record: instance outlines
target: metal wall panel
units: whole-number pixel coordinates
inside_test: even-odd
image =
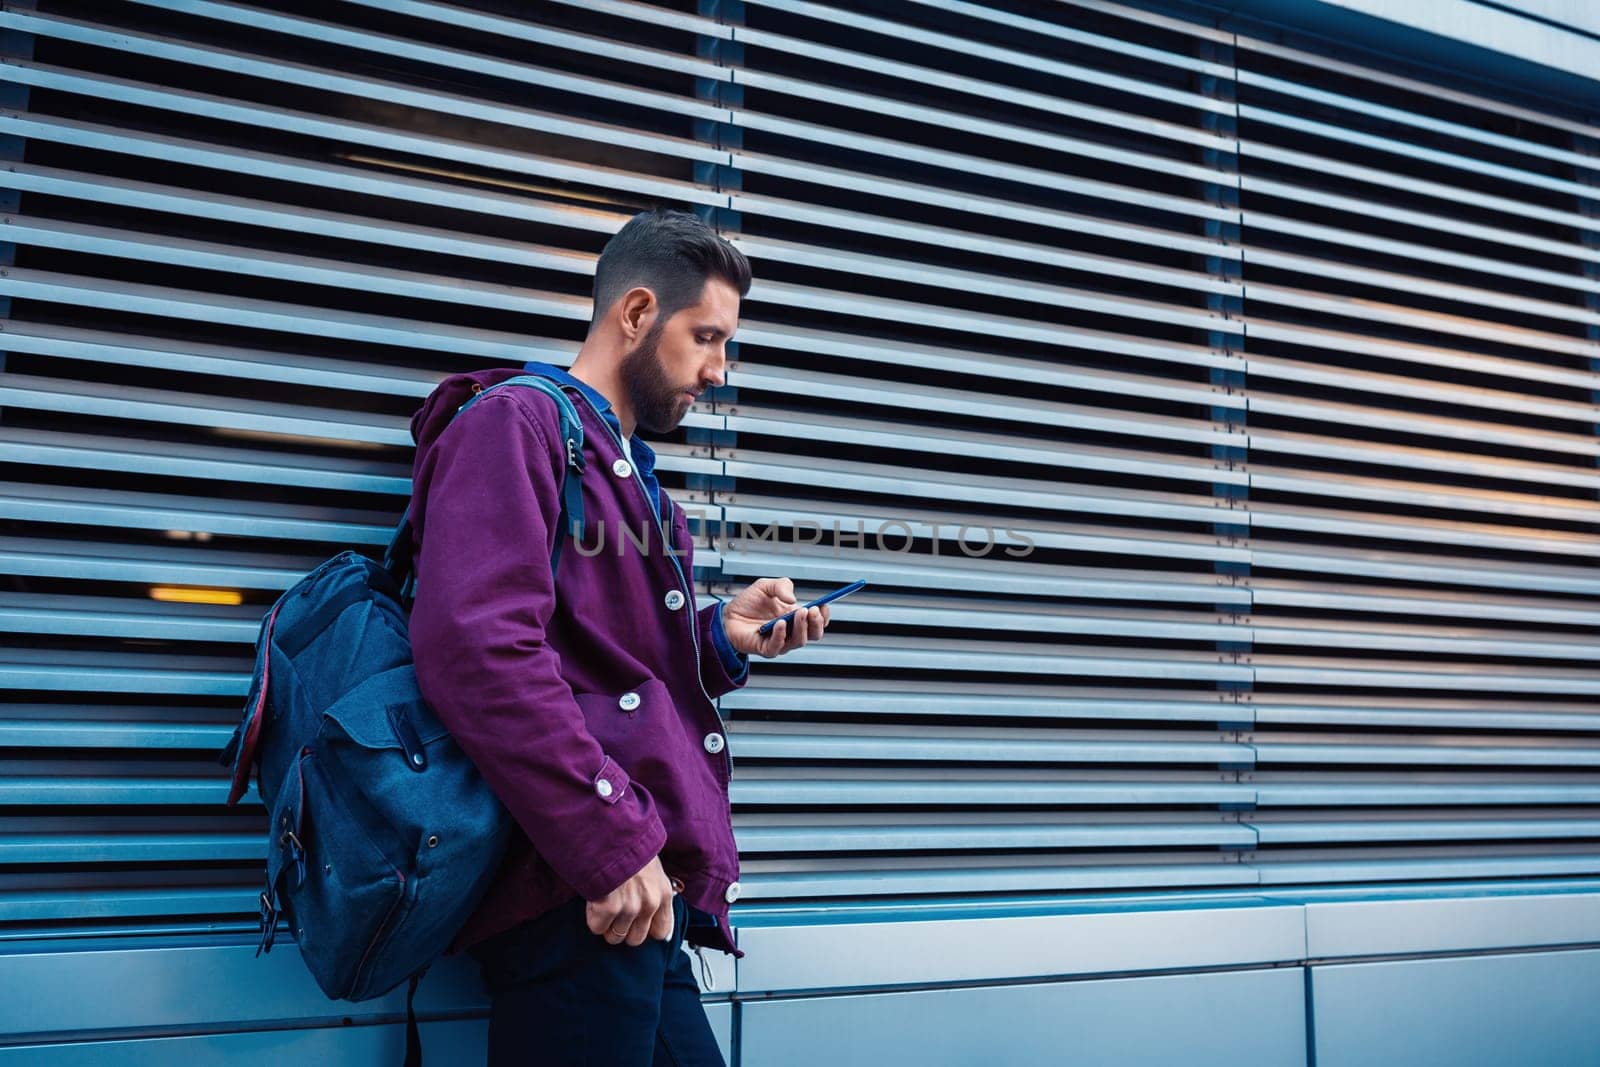
[[[795,1067],[822,1062],[852,1067],[873,1067],[886,1061],[949,1064],[1071,1063],[1085,1067],[1129,1067],[1178,1063],[1222,1067],[1245,1063],[1267,1067],[1302,1067],[1305,1063],[1304,982],[1300,968],[1043,984],[760,1002],[742,1007],[741,1048],[745,1062],[770,1067]]]
[[[1343,1067],[1380,1062],[1415,1064],[1419,1067],[1494,1067],[1509,1063],[1537,1064],[1541,1067],[1591,1067],[1600,1062],[1600,1018],[1593,1010],[1595,989],[1600,988],[1600,950],[1325,966],[1311,969],[1311,987],[1315,1001],[1315,1063],[1320,1067]]]

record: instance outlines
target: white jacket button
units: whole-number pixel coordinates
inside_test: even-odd
[[[637,692],[630,691],[622,695],[619,699],[619,707],[625,711],[633,711],[640,705],[641,699]]]
[[[737,881],[729,885],[724,894],[726,902],[732,904],[738,900],[741,892],[741,886]]]
[[[596,783],[596,790],[599,796],[603,798],[611,797],[613,791],[613,787],[609,780],[603,779],[599,779]]]
[[[621,478],[627,478],[632,476],[632,466],[626,459],[618,458],[612,465],[613,474]]]
[[[703,743],[705,750],[709,753],[716,754],[722,751],[725,745],[725,738],[719,733],[710,733],[705,736]]]
[[[683,607],[685,600],[684,594],[679,589],[673,589],[666,593],[664,599],[665,606],[670,610],[676,611]]]

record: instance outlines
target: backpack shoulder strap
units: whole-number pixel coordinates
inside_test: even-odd
[[[581,478],[586,468],[583,456],[584,432],[575,406],[562,387],[555,381],[534,373],[526,373],[508,379],[478,393],[458,410],[458,415],[487,393],[510,386],[534,388],[548,395],[555,401],[560,421],[559,436],[565,451],[566,463],[561,489],[562,500],[559,530],[581,541],[585,532],[585,522]],[[551,559],[552,573],[557,569],[566,538],[558,533]]]
[[[558,534],[551,557],[552,574],[558,568],[567,533],[581,541],[586,529],[580,478],[586,469],[583,455],[584,433],[575,405],[558,383],[536,374],[526,373],[505,380],[475,394],[457,409],[454,419],[488,393],[509,386],[531,387],[549,395],[555,402],[559,416],[559,435],[566,458],[561,487],[561,511],[558,521]],[[384,554],[383,564],[401,588],[402,603],[409,603],[414,590],[415,577],[410,523],[411,503],[409,502]]]

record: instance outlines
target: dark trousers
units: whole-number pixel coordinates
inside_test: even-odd
[[[726,1067],[702,1006],[688,955],[681,948],[690,911],[680,895],[674,897],[674,935],[666,942],[648,938],[642,946],[612,945],[588,930],[584,900],[574,899],[470,949],[479,962],[491,1000],[488,1063],[497,1067]]]

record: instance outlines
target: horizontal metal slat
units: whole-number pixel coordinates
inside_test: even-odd
[[[1496,776],[1482,774],[1469,778],[1460,775],[1449,781],[1426,780],[1431,776],[1417,772],[1400,779],[1375,783],[1360,780],[1356,775],[1336,776],[1324,774],[1317,780],[1287,781],[1258,769],[1253,780],[1257,807],[1316,807],[1458,805],[1562,805],[1600,803],[1600,777],[1557,783],[1549,780],[1549,774],[1513,781],[1495,780]]]
[[[611,145],[706,162],[726,162],[726,153],[692,140],[569,118],[560,114],[506,105],[453,93],[432,92],[370,77],[347,75],[295,62],[260,58],[242,52],[186,44],[166,38],[70,21],[56,16],[45,18],[0,11],[0,24],[18,31],[214,69],[223,73],[316,88],[391,106],[520,128],[534,128]],[[515,71],[523,81],[560,83],[565,88],[581,87],[584,92],[713,121],[726,121],[727,111],[687,98],[618,86],[504,63],[497,72],[502,78]],[[26,80],[41,87],[60,88],[156,107],[174,107],[171,96],[127,79],[90,75],[100,85],[90,91],[83,76],[63,75],[47,66],[7,59],[8,74],[26,69]],[[240,111],[239,106],[208,104],[202,94],[186,93],[196,113],[210,112],[223,120]],[[493,62],[472,56],[474,63]]]
[[[804,0],[751,0],[753,6],[787,12],[956,54],[1087,84],[1097,89],[1116,91],[1221,114],[1231,114],[1232,104],[1199,93],[1172,88],[1088,66],[1064,62],[1037,52],[1026,52],[987,44],[974,39],[928,30],[903,21],[891,21]],[[1129,43],[1037,20],[1009,16],[1010,26],[1044,32],[1073,41],[1146,58],[1155,50],[1131,51]],[[952,4],[946,9],[978,18],[1007,19],[1006,13],[989,12],[973,4]],[[912,67],[900,76],[919,82],[928,68]],[[1165,52],[1161,58],[1176,64],[1193,63],[1192,59]],[[735,39],[752,42],[748,28],[733,27]],[[853,54],[874,70],[882,57]],[[781,49],[784,42],[770,42],[771,34],[753,40]],[[977,82],[978,87],[993,83]]]
[[[745,25],[733,26],[733,41],[750,47],[763,48],[848,69],[870,70],[877,76],[892,77],[922,87],[930,86],[982,100],[991,109],[997,102],[1053,116],[1070,107],[1074,119],[1112,128],[1124,134],[1134,133],[1218,152],[1232,152],[1232,139],[1212,132],[1130,112],[953,73],[941,69],[902,62]],[[1016,141],[1016,127],[946,109],[921,106],[911,108],[890,97],[869,96],[829,92],[833,88],[819,81],[823,98],[850,107],[926,122],[951,122],[950,128]],[[792,86],[799,79],[777,78],[748,66],[734,70],[734,81],[768,87]],[[928,33],[908,26],[873,20],[896,36],[926,37]],[[1184,106],[1215,111],[1223,102],[1185,93]],[[1096,86],[1102,90],[1138,83],[1133,79],[1096,71],[1106,79]],[[1081,149],[1063,149],[1059,142],[1080,143],[1077,139],[1063,139],[1040,133],[1040,146],[1081,153]],[[1131,165],[1129,153],[1111,149],[1107,158]],[[1080,78],[1092,77],[1086,68],[1075,69]],[[1200,108],[1192,100],[1202,101],[1208,106]],[[1006,132],[990,132],[998,125]],[[1042,63],[1033,73],[1044,73]],[[843,103],[852,96],[856,102]]]
[[[1238,119],[1309,134],[1345,144],[1417,160],[1442,167],[1503,180],[1507,182],[1578,197],[1588,195],[1592,190],[1579,182],[1562,179],[1400,140],[1363,132],[1254,105],[1240,104]]]
[[[735,109],[731,121],[737,126],[826,145],[846,148],[899,161],[909,161],[963,173],[983,172],[999,180],[1087,195],[1120,203],[1127,203],[1184,216],[1238,222],[1238,210],[1209,204],[1204,201],[1154,192],[1118,184],[1065,175],[1040,167],[1024,166],[889,138],[873,136],[788,118]]]
[[[462,279],[231,245],[12,216],[12,222],[0,224],[0,236],[18,245],[44,247],[197,269],[243,274],[329,288],[388,294],[418,300],[465,304],[527,314],[588,319],[589,300],[563,294],[532,292],[520,287],[478,281],[466,284]],[[587,274],[593,273],[593,258],[580,253],[528,251],[529,266]]]
[[[557,74],[524,64],[507,63],[484,54],[425,45],[409,38],[354,29],[329,22],[295,17],[232,3],[214,3],[207,0],[136,0],[142,4],[167,11],[226,22],[252,29],[293,36],[334,46],[434,63],[449,69],[472,69],[512,80],[528,81],[530,73]],[[407,0],[381,6],[389,15],[442,21],[454,26],[511,37],[524,42],[622,62],[626,64],[673,71],[715,81],[726,80],[728,71],[716,64],[672,52],[632,45],[595,35],[578,33],[525,21],[502,18],[464,8]],[[565,87],[558,79],[549,84]],[[696,27],[703,30],[704,19]]]
[[[1317,174],[1341,177],[1370,184],[1386,190],[1406,192],[1441,201],[1439,211],[1460,204],[1582,230],[1593,224],[1579,213],[1546,207],[1538,203],[1478,192],[1470,188],[1410,177],[1404,173],[1350,163],[1344,159],[1288,149],[1246,136],[1239,139],[1240,163],[1253,158],[1303,168]]]
[[[1276,569],[1325,574],[1339,574],[1502,590],[1531,590],[1544,592],[1593,594],[1600,591],[1600,578],[1592,567],[1557,566],[1483,558],[1440,560],[1436,555],[1352,549],[1332,545],[1316,546],[1265,540],[1253,537],[1249,556],[1253,570]]]
[[[1246,329],[1250,337],[1302,345],[1337,353],[1363,354],[1427,366],[1455,369],[1519,380],[1547,382],[1582,389],[1600,389],[1600,373],[1529,360],[1513,359],[1338,330],[1312,327],[1262,318],[1252,311]]]
[[[18,165],[0,172],[0,186],[145,210],[207,218],[249,226],[392,247],[546,269],[579,270],[587,255],[482,234],[440,229],[311,208],[87,174]],[[18,243],[35,243],[58,248],[79,248],[90,238],[112,232],[47,219],[12,216],[4,233],[15,234]],[[539,221],[612,233],[625,219],[597,212],[570,210],[561,215],[547,209]],[[174,249],[206,247],[190,242],[169,245]]]
[[[336,389],[420,400],[428,395],[442,379],[436,374],[361,362],[335,360],[289,352],[277,352],[167,338],[126,335],[9,318],[0,323],[0,338],[9,352],[189,374],[248,379],[259,383],[291,384],[307,388]],[[569,367],[577,347],[554,341],[531,339],[527,350],[548,361]]]
[[[257,554],[210,548],[205,549],[28,538],[0,537],[0,573],[18,576],[64,578],[95,582],[130,582],[214,586],[238,589],[283,590],[292,585],[320,561],[316,558]]]
[[[748,235],[729,235],[728,241],[755,261],[779,262],[962,292],[983,294],[1005,300],[1041,304],[1057,309],[1070,308],[1083,312],[1125,317],[1208,330],[1235,332],[1239,327],[1220,313],[1064,286],[1022,281],[1000,275],[932,266],[926,264]]]
[[[1292,254],[1258,247],[1248,250],[1246,261],[1256,266],[1288,270],[1319,277],[1355,282],[1375,290],[1388,290],[1470,305],[1480,314],[1493,309],[1590,325],[1600,323],[1600,314],[1576,304],[1569,305],[1456,283],[1443,282],[1394,270],[1376,268],[1369,264],[1345,264],[1320,256]],[[1251,224],[1248,211],[1245,216],[1245,225]]]
[[[963,589],[975,581],[994,592],[1027,592],[1030,582],[1039,582],[1041,588],[1063,581],[1076,584],[1062,589],[1062,595],[1170,599],[1192,602],[1247,602],[1247,592],[1228,589],[1232,583],[1223,576],[1158,575],[1115,568],[1077,568],[1025,562],[1033,546],[1173,559],[1249,561],[1250,550],[1219,537],[1201,535],[1152,537],[1143,530],[1040,522],[1036,518],[997,518],[980,514],[888,508],[731,493],[718,495],[725,521],[736,526],[721,539],[731,560],[742,556],[753,566],[769,566],[778,553],[762,551],[769,526],[827,530],[835,540],[826,558],[807,557],[790,542],[786,566],[805,569],[796,573],[832,575],[869,564],[886,584],[902,578],[915,587],[920,572],[926,581]],[[913,536],[933,538],[941,547],[929,555],[949,556],[953,563],[929,564],[894,546],[909,537],[897,523],[909,526]],[[986,528],[994,532],[994,547],[986,552],[977,534]],[[880,545],[880,550],[860,554],[869,537]],[[967,551],[960,548],[963,525],[968,526]],[[952,552],[944,550],[944,541],[958,541]],[[980,571],[972,559],[985,558]],[[1082,588],[1082,594],[1070,594],[1068,588]]]
[[[305,335],[485,357],[518,364],[527,358],[527,346],[516,334],[318,307],[296,305],[243,297],[223,297],[208,293],[10,267],[0,281],[0,295],[99,309]]]
[[[1427,507],[1442,512],[1475,512],[1487,515],[1531,519],[1545,519],[1565,523],[1600,523],[1600,505],[1569,498],[1483,489],[1469,489],[1430,483],[1349,475],[1325,476],[1276,467],[1253,467],[1249,473],[1249,486],[1253,489],[1312,495],[1355,501],[1398,504],[1408,507]]]
[[[933,500],[1035,507],[1043,511],[1078,511],[1096,514],[1133,516],[1203,523],[1249,523],[1248,515],[1215,498],[1026,479],[992,476],[973,481],[973,476],[925,469],[914,472],[883,463],[864,463],[834,459],[805,466],[802,457],[741,449],[725,452],[725,471],[730,476],[782,482],[794,486],[816,486],[889,496],[915,496]]]
[[[1540,143],[1532,139],[1508,136],[1457,122],[1440,119],[1403,108],[1389,106],[1344,93],[1339,93],[1301,84],[1289,79],[1271,76],[1241,65],[1235,77],[1240,86],[1258,87],[1327,107],[1348,111],[1389,122],[1563,164],[1580,168],[1592,166],[1595,160],[1574,151]],[[1322,107],[1317,113],[1327,114]]]
[[[29,139],[214,169],[233,176],[247,175],[407,202],[426,201],[444,207],[534,221],[561,219],[561,224],[580,229],[595,229],[595,218],[610,219],[612,214],[553,204],[479,188],[425,180],[395,170],[403,165],[394,159],[369,159],[364,162],[387,168],[387,172],[326,163],[57,116],[24,112],[0,115],[0,131]],[[413,146],[406,154],[449,159],[561,181],[659,197],[663,200],[726,206],[729,195],[693,183],[526,153],[473,146],[467,142],[433,139],[422,135],[365,126],[368,138],[383,142],[372,146],[399,151],[404,143]],[[412,164],[424,173],[446,173]]]
[[[801,897],[928,894],[961,894],[1079,890],[1106,890],[1189,885],[1256,885],[1257,873],[1237,863],[1181,864],[1156,862],[1117,865],[1109,859],[1101,865],[1020,866],[998,867],[992,864],[978,868],[847,871],[768,872],[769,861],[751,860],[746,866],[749,872],[741,875],[741,884],[747,887],[744,899],[756,900]]]
[[[1516,666],[1457,664],[1434,661],[1347,661],[1328,658],[1301,658],[1267,655],[1257,652],[1249,657],[1256,685],[1304,685],[1367,688],[1410,688],[1517,693],[1538,693],[1588,695],[1600,694],[1600,671],[1562,670]]]
[[[1247,360],[1246,373],[1257,378],[1328,386],[1345,391],[1365,392],[1386,397],[1403,396],[1445,404],[1475,407],[1497,412],[1512,412],[1593,423],[1600,418],[1600,404],[1558,400],[1501,390],[1467,387],[1427,379],[1359,371],[1344,367],[1331,368],[1300,360],[1287,360],[1252,355]],[[1594,375],[1595,385],[1600,389],[1600,375]]]
[[[1600,128],[1591,123],[1573,119],[1555,111],[1543,111],[1471,92],[1385,70],[1380,70],[1239,33],[1232,38],[1235,47],[1247,54],[1264,55],[1310,65],[1322,71],[1346,75],[1373,85],[1421,94],[1430,98],[1468,107],[1495,115],[1519,120],[1530,126],[1538,126],[1580,134],[1600,134]]]
[[[309,506],[233,501],[119,490],[91,489],[0,482],[0,517],[21,521],[139,529],[199,531],[236,536],[350,544],[388,544],[399,514],[386,518],[372,513]]]
[[[1323,241],[1360,252],[1377,253],[1533,282],[1580,292],[1600,292],[1600,281],[1578,275],[1537,268],[1487,254],[1459,253],[1440,246],[1383,237],[1368,232],[1338,228],[1245,208],[1246,225],[1259,231]],[[1391,218],[1414,225],[1426,225],[1452,232],[1444,218],[1384,208],[1369,201],[1319,196],[1314,191],[1284,184],[1257,180],[1244,183],[1247,191],[1292,196],[1309,206],[1330,199],[1350,209],[1366,210],[1376,207],[1373,218]],[[1510,243],[1522,250],[1540,249],[1583,259],[1600,260],[1600,249],[1587,249],[1580,245],[1567,245],[1528,236],[1525,243],[1515,243],[1511,231],[1460,223],[1453,231],[1459,237],[1478,237]]]
[[[218,397],[88,381],[49,378],[0,372],[0,405],[13,408],[68,413],[75,415],[172,423],[378,445],[408,445],[412,442],[405,419],[338,410],[321,410],[307,406],[270,403],[248,398]]]
[[[1242,767],[1254,763],[1250,745],[1229,743],[1214,737],[1183,740],[1124,736],[1114,739],[1069,735],[1062,731],[925,727],[913,734],[914,727],[872,727],[844,732],[837,727],[810,730],[806,723],[742,723],[732,732],[731,744],[740,758],[747,760],[830,762],[872,761],[1030,764],[1034,763],[1217,764]]]
[[[1238,366],[1241,359],[1196,346],[1037,320],[940,307],[908,301],[758,279],[754,280],[748,300],[804,310],[813,314],[829,312],[947,330],[1086,349],[1102,355],[1113,354],[1160,360],[1192,366]],[[1241,332],[1244,324],[1219,318],[1212,328],[1222,332]]]
[[[926,638],[919,641],[851,633],[807,648],[806,663],[818,666],[873,666],[883,670],[977,670],[996,673],[1081,675],[1099,677],[1154,678],[1216,681],[1249,679],[1249,669],[1227,662],[1224,654],[1191,653],[1175,650],[1150,652],[1143,649],[1107,648],[1081,651],[1054,644],[1027,645],[1011,642]]]
[[[837,806],[987,806],[1018,807],[1052,805],[1207,805],[1252,803],[1256,791],[1241,783],[1126,782],[984,781],[917,780],[835,781],[787,778],[762,778],[748,775],[735,778],[730,788],[733,805]]]
[[[1187,721],[1206,722],[1251,717],[1251,707],[1229,702],[1225,693],[1200,694],[1128,689],[1090,689],[1055,686],[949,682],[929,683],[910,680],[871,678],[836,680],[812,673],[802,677],[782,675],[759,677],[750,685],[726,694],[719,702],[723,710],[803,713],[807,718],[832,714],[910,716],[933,719],[977,717]]]
[[[0,747],[31,749],[194,750],[220,752],[231,734],[234,726],[193,721],[193,716],[181,716],[192,709],[159,709],[111,707],[120,715],[114,719],[105,716],[106,708],[88,708],[51,704],[9,704],[0,718]],[[221,715],[208,709],[199,709],[217,718]]]
[[[855,596],[831,610],[836,618],[864,624],[915,626],[926,629],[1014,631],[1029,634],[1083,634],[1105,637],[1139,637],[1161,640],[1249,642],[1254,639],[1252,629],[1219,615],[1147,610],[1090,610],[977,598],[941,599],[934,596],[896,596],[871,593]],[[5,604],[4,594],[0,594],[0,605]]]
[[[1535,351],[1552,351],[1591,357],[1600,352],[1600,343],[1534,329],[1504,325],[1485,319],[1446,315],[1381,301],[1319,292],[1257,282],[1249,286],[1250,299],[1261,304],[1329,313],[1372,322],[1412,327],[1417,329],[1528,348]]]
[[[1243,284],[1199,272],[1005,238],[989,234],[878,216],[794,201],[730,193],[731,210],[881,237],[979,253],[983,255],[1116,278],[1125,281],[1140,281],[1208,294],[1242,296]],[[872,263],[887,262],[881,257],[829,252],[827,262],[818,262],[818,257],[787,259],[808,265],[829,265],[834,261],[860,264],[851,268],[859,273],[872,273]],[[736,237],[746,251],[766,249],[765,258],[786,259],[778,250],[798,243]],[[995,294],[1015,299],[1018,292],[1049,294],[1050,288],[1038,284],[994,289]],[[975,272],[940,271],[945,278],[976,277],[991,286],[1003,283],[1003,276],[992,283]],[[907,281],[921,276],[904,274]]]
[[[1530,730],[1577,732],[1600,729],[1600,705],[1556,703],[1546,700],[1535,702],[1505,698],[1486,700],[1460,696],[1447,699],[1412,698],[1407,700],[1386,696],[1382,698],[1317,695],[1313,697],[1255,693],[1245,697],[1254,722],[1262,724],[1368,726],[1410,726],[1422,731],[1445,729]]]
[[[1256,834],[1236,823],[1188,824],[1157,823],[1109,826],[1046,824],[1025,825],[895,826],[869,824],[857,826],[736,827],[736,837],[742,853],[900,851],[1106,848],[1251,847],[1257,842]],[[0,859],[5,856],[5,840],[0,836]]]
[[[0,461],[43,466],[213,480],[273,484],[364,493],[410,494],[411,482],[409,471],[399,465],[386,463],[361,463],[336,457],[317,457],[314,461],[290,454],[244,449],[0,427]]]
[[[1356,649],[1377,649],[1399,654],[1409,652],[1465,656],[1534,658],[1586,662],[1592,658],[1594,642],[1574,635],[1528,631],[1389,625],[1366,621],[1347,623],[1303,619],[1263,618],[1259,616],[1250,619],[1246,631],[1259,649],[1285,646],[1331,650]]]
[[[810,441],[819,439],[859,445],[866,449],[883,448],[930,454],[975,456],[994,461],[1006,461],[1126,474],[1139,477],[1185,480],[1207,484],[1248,485],[1249,473],[1210,462],[1147,452],[1075,444],[1061,445],[1039,438],[897,424],[887,428],[876,420],[801,413],[755,404],[742,399],[737,404],[723,406],[726,430]],[[878,401],[912,409],[917,393],[902,394],[886,385]],[[1048,422],[1045,412],[1017,411],[1018,421]],[[735,383],[744,398],[755,392],[743,373]]]
[[[1483,735],[1468,739],[1460,735],[1438,735],[1401,739],[1388,735],[1276,733],[1261,729],[1249,735],[1247,739],[1262,767],[1285,764],[1349,764],[1353,766],[1397,766],[1422,768],[1434,766],[1512,766],[1576,768],[1600,766],[1600,748],[1585,743],[1581,738],[1531,740],[1523,737]]]
[[[1441,471],[1463,476],[1545,485],[1567,485],[1600,488],[1600,470],[1591,472],[1581,467],[1509,459],[1472,453],[1365,441],[1344,437],[1252,429],[1248,435],[1249,448],[1256,454],[1330,458],[1349,461],[1354,464],[1385,466],[1410,470]]]
[[[1600,608],[1567,599],[1506,598],[1425,589],[1405,590],[1385,586],[1353,587],[1346,583],[1294,582],[1253,576],[1249,583],[1254,607],[1294,607],[1359,612],[1373,625],[1382,624],[1382,619],[1369,617],[1396,614],[1484,620],[1500,620],[1580,626],[1600,626]]]
[[[89,833],[27,833],[12,831],[0,833],[0,861],[9,864],[92,864],[207,863],[260,860],[266,851],[265,832],[236,832],[230,833],[185,831],[105,834]]]
[[[1407,540],[1556,555],[1587,556],[1600,554],[1600,541],[1593,537],[1549,529],[1537,529],[1458,521],[1417,519],[1408,521],[1382,514],[1277,505],[1252,504],[1249,523],[1256,530],[1265,531],[1279,529],[1322,533],[1368,539]]]
[[[145,640],[179,640],[255,644],[263,609],[248,605],[179,605],[122,598],[0,592],[0,632],[81,637],[100,637]]]
[[[1564,855],[1442,857],[1437,859],[1355,860],[1339,857],[1321,861],[1257,863],[1261,885],[1310,884],[1336,882],[1398,881],[1426,879],[1507,878],[1528,879],[1600,873],[1600,855],[1579,853]]]
[[[670,58],[673,54],[625,46],[609,40],[550,28],[467,8],[418,0],[344,0],[392,14],[423,19],[540,44],[565,44],[581,52],[592,50],[598,55],[647,63],[658,56]],[[732,27],[713,18],[625,0],[555,0],[582,8],[586,13],[613,16],[725,40],[732,37]],[[614,51],[597,51],[603,45],[610,46]]]
[[[1023,145],[1036,152],[1052,152],[1107,163],[1228,187],[1237,185],[1237,174],[1216,168],[1182,162],[1183,155],[1166,156],[1120,148],[1112,144],[1051,133],[1047,131],[854,90],[840,90],[818,82],[742,67],[733,70],[734,84],[786,95],[811,103],[818,102],[905,122],[914,122],[943,131],[958,131],[980,137]],[[1197,133],[1196,140],[1219,151],[1233,151],[1233,140]],[[765,125],[748,111],[736,108],[730,120],[736,125]],[[739,27],[735,32],[736,39],[747,38],[755,32]],[[1133,125],[1147,125],[1134,118]]]
[[[1511,819],[1406,820],[1390,819],[1363,821],[1337,821],[1333,820],[1266,822],[1252,818],[1246,825],[1253,829],[1263,845],[1314,843],[1356,843],[1386,841],[1431,841],[1600,837],[1600,820],[1579,818]]]
[[[1078,429],[1214,445],[1242,444],[1241,435],[1207,418],[1186,418],[1119,411],[1113,408],[1030,398],[985,395],[976,391],[772,366],[741,360],[728,365],[728,382],[741,390],[739,400],[719,408],[731,415],[751,410],[744,398],[749,390],[779,394],[784,400],[822,395],[834,400],[974,416],[1008,422],[1038,423],[1055,429],[1066,424]],[[1074,382],[1052,382],[1051,386],[1065,390],[1119,392],[1235,410],[1245,407],[1245,397],[1210,392],[1176,383],[1163,388],[1150,379],[1141,382],[1130,375],[1117,377],[1063,371],[1061,376],[1077,378]],[[781,402],[768,401],[767,406],[779,415],[784,410]],[[1040,447],[1051,447],[1051,439],[1028,439]],[[741,339],[745,346],[756,342]]]
[[[1242,258],[1242,249],[1201,236],[1115,218],[1064,211],[938,185],[918,183],[829,165],[821,162],[734,150],[732,167],[745,172],[775,176],[900,201],[997,219],[1006,219],[1079,235],[1099,237],[1190,252],[1236,261]],[[1152,199],[1152,195],[1077,176],[1057,174],[1051,187],[1061,191],[1130,202],[1152,207],[1163,206],[1185,213],[1166,199]],[[729,193],[729,204],[759,214],[779,214],[796,202]],[[1049,172],[1031,172],[1041,184]]]
[[[0,883],[0,921],[34,923],[91,919],[125,920],[169,916],[195,917],[209,915],[249,915],[259,909],[260,876],[255,875],[252,885],[212,888],[187,888],[179,886],[148,889],[110,889],[95,891],[69,885],[56,890],[10,890]]]

